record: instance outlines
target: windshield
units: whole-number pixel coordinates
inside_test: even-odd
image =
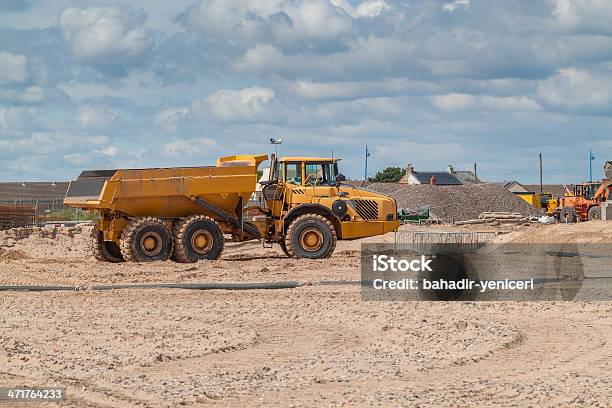
[[[337,168],[336,163],[330,162],[325,162],[321,163],[307,163],[305,167],[305,186],[324,185],[336,185],[336,180]]]

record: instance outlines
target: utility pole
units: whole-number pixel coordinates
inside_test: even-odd
[[[478,182],[477,171],[477,164],[475,161],[474,166],[474,183],[477,183]]]
[[[539,156],[539,162],[540,188],[540,196],[543,192],[543,169],[542,154],[540,151]]]
[[[589,150],[589,182],[592,182],[592,151],[590,147]]]
[[[368,148],[368,147],[366,144],[365,151],[365,164],[364,177],[364,181],[367,181],[368,167],[368,159],[370,155]]]

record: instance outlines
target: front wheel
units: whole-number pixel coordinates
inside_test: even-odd
[[[560,215],[560,220],[565,223],[572,223],[576,222],[577,219],[576,214],[573,208],[566,207],[561,210]]]
[[[596,220],[601,220],[601,208],[598,206],[593,206],[595,207],[591,207],[588,212],[588,219],[589,221]]]
[[[320,215],[314,214],[305,214],[293,220],[289,226],[285,239],[285,245],[288,255],[294,258],[319,259],[329,257],[334,252],[337,240],[336,232],[332,223],[326,218]]]

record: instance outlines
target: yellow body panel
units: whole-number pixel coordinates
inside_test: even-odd
[[[257,167],[268,156],[232,156],[219,159],[216,166],[189,168],[161,168],[117,170],[104,184],[97,199],[83,199],[79,197],[66,197],[64,204],[75,207],[121,213],[133,217],[153,216],[158,217],[184,217],[190,215],[204,213],[203,209],[192,201],[190,197],[199,197],[233,215],[240,199],[246,203],[255,190],[257,181]]]
[[[354,239],[372,236],[382,235],[396,230],[400,225],[400,221],[357,221],[353,222],[345,222],[341,223],[342,233],[342,239]]]
[[[537,209],[541,208],[541,197],[539,194],[531,193],[517,193],[516,195],[520,198],[522,199],[532,206]]]

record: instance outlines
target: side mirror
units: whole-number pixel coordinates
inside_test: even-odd
[[[344,181],[346,181],[346,177],[343,176],[345,175],[341,173],[337,173],[339,174],[336,177],[336,187],[340,187],[340,184]]]

